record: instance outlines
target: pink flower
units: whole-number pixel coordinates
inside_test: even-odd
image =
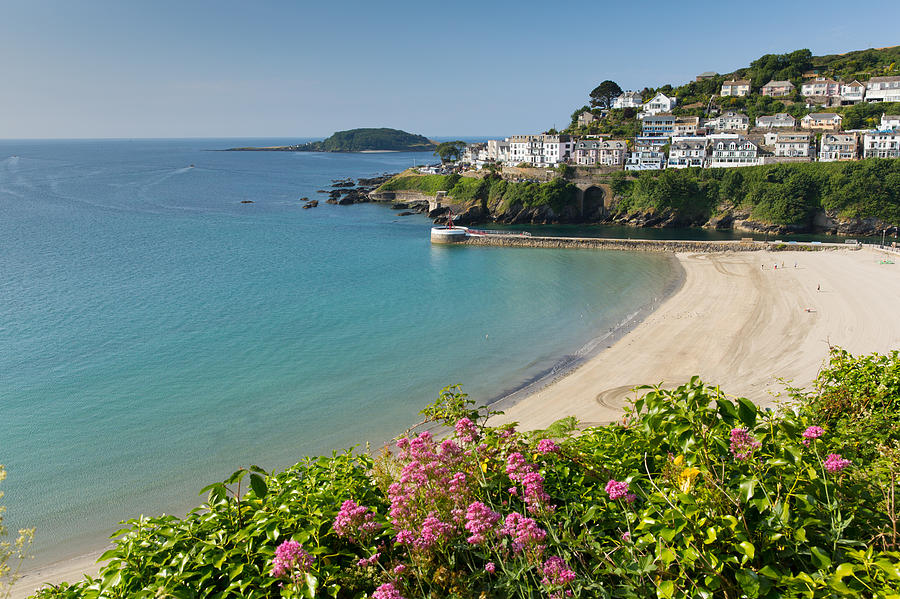
[[[549,439],[542,439],[538,444],[536,450],[540,453],[546,454],[555,453],[559,451],[559,447],[553,440]]]
[[[823,463],[826,470],[831,473],[835,473],[844,469],[850,465],[852,461],[842,458],[841,454],[836,454],[832,453],[827,456]]]
[[[511,537],[513,550],[518,553],[527,550],[538,554],[542,553],[545,547],[543,543],[546,537],[547,533],[537,525],[536,521],[514,511],[506,517],[503,529],[503,533]]]
[[[532,468],[526,462],[523,455],[518,452],[513,452],[507,456],[507,461],[506,472],[511,481],[520,481],[524,475],[532,471]]]
[[[275,552],[275,556],[272,562],[272,566],[271,575],[276,578],[288,575],[294,578],[309,570],[314,562],[314,558],[305,551],[300,543],[292,540],[286,540],[277,547]]]
[[[352,500],[344,501],[334,522],[333,527],[338,536],[345,537],[352,541],[364,540],[381,528],[380,524],[374,521],[374,515],[367,507],[361,506]]]
[[[547,586],[554,585],[564,586],[574,581],[576,575],[567,565],[563,559],[557,556],[553,556],[546,560],[542,569],[544,576],[542,583]]]
[[[484,568],[487,573],[491,574],[495,572],[495,564],[492,562],[487,562],[489,563],[485,564]]]
[[[625,497],[628,493],[628,483],[615,481],[614,479],[610,479],[606,485],[605,489],[611,500],[617,500]]]
[[[625,499],[626,503],[631,504],[636,500],[636,495],[633,493],[627,493],[625,497]]]
[[[456,433],[460,440],[466,443],[473,443],[478,437],[478,431],[477,427],[468,417],[464,417],[457,422],[455,426]]]
[[[378,587],[372,594],[372,599],[405,599],[395,587],[392,583],[385,583]]]
[[[470,504],[466,513],[466,520],[465,529],[472,534],[467,540],[470,544],[482,544],[486,539],[485,534],[491,531],[500,518],[500,514],[493,511],[481,502],[476,501]]]
[[[357,561],[357,567],[366,567],[374,565],[378,560],[380,556],[380,553],[376,553],[368,558],[363,558]]]
[[[803,440],[801,441],[804,445],[809,446],[811,442],[817,439],[823,435],[825,431],[822,427],[816,426],[809,426],[802,434]]]
[[[629,542],[630,540],[630,532],[626,531],[624,532],[623,532],[621,536],[621,540],[625,542]]]
[[[407,566],[403,564],[400,564],[395,567],[394,566],[393,573],[398,576],[399,576],[403,575],[407,568]]]
[[[730,435],[731,441],[730,450],[736,460],[746,460],[752,457],[755,450],[761,448],[761,443],[749,434],[746,428],[733,428]]]

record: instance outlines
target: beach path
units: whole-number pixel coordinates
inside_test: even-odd
[[[683,287],[627,335],[568,374],[526,397],[492,420],[491,425],[515,420],[525,429],[543,428],[560,418],[573,415],[585,424],[593,425],[618,420],[636,385],[655,384],[673,388],[698,374],[706,384],[718,384],[726,394],[746,397],[762,405],[771,405],[786,386],[776,379],[783,379],[793,386],[808,387],[825,361],[830,345],[840,346],[854,353],[884,352],[900,348],[900,266],[880,263],[886,254],[867,249],[811,252],[738,252],[676,255],[686,272]]]

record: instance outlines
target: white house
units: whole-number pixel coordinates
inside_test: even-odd
[[[694,136],[698,135],[700,121],[699,117],[693,116],[684,116],[675,118],[672,129],[672,137],[690,136]]]
[[[801,118],[801,128],[812,130],[825,130],[838,131],[841,127],[842,117],[835,113],[811,113]]]
[[[758,155],[758,146],[750,140],[738,137],[737,139],[720,139],[714,142],[711,149],[708,166],[712,168],[724,168],[750,166],[761,164]]]
[[[900,76],[890,76],[886,77],[873,77],[867,82],[866,89],[865,98],[867,102],[883,101],[890,102],[900,102]]]
[[[643,105],[642,112],[645,114],[653,115],[665,112],[669,112],[677,105],[677,99],[674,97],[669,97],[662,93],[657,93],[650,101]]]
[[[780,157],[803,158],[811,160],[815,153],[814,140],[810,133],[796,132],[783,132],[777,134],[775,141],[775,156]]]
[[[599,147],[603,140],[599,138],[597,139],[583,139],[575,142],[573,154],[574,162],[579,165],[588,166],[596,165],[598,161],[600,151]]]
[[[460,158],[461,162],[478,166],[481,166],[487,159],[487,143],[470,143],[466,145]]]
[[[749,117],[743,114],[733,111],[728,111],[721,115],[706,122],[706,126],[717,131],[747,131],[749,128]]]
[[[858,159],[858,139],[856,133],[823,133],[821,138],[819,156],[818,160],[822,162],[854,160]]]
[[[756,118],[756,127],[767,129],[778,128],[793,128],[796,124],[796,119],[792,116],[786,113],[778,113],[773,116],[761,116]]]
[[[487,140],[486,155],[488,161],[492,161],[500,163],[508,162],[510,157],[510,144],[508,139],[502,140]]]
[[[720,93],[722,97],[731,96],[743,97],[750,95],[750,88],[751,80],[731,80],[723,83]]]
[[[632,171],[655,170],[662,170],[665,166],[665,154],[658,149],[646,146],[639,146],[629,153],[625,163],[625,170]]]
[[[900,131],[872,131],[865,133],[863,142],[864,158],[900,158]]]
[[[543,135],[516,135],[509,138],[510,151],[507,164],[515,166],[522,163],[537,167],[544,167],[555,166],[561,162],[566,162],[571,159],[574,144],[568,135]]]
[[[801,95],[805,97],[817,98],[827,98],[839,96],[840,92],[841,84],[833,79],[823,78],[818,78],[806,82],[801,85]]]
[[[667,168],[675,168],[703,167],[707,156],[707,140],[701,137],[674,142],[670,146]]]
[[[883,113],[881,118],[880,127],[882,129],[891,129],[896,130],[900,129],[900,115],[888,115]]]
[[[866,92],[866,86],[856,80],[855,80],[850,83],[841,85],[841,90],[840,92],[842,104],[856,104],[864,101]]]
[[[612,108],[620,109],[625,108],[639,108],[642,104],[642,97],[640,93],[635,91],[626,91],[615,99],[613,102]]]

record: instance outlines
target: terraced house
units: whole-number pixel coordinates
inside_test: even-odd
[[[707,140],[704,138],[695,138],[697,139],[675,141],[671,145],[667,164],[668,168],[678,168],[703,167],[707,157]]]
[[[783,132],[777,134],[775,142],[775,156],[779,157],[802,158],[810,161],[815,155],[815,149],[813,136],[809,133],[797,132]]]
[[[856,80],[855,80],[850,83],[841,85],[841,103],[848,105],[856,104],[864,101],[866,92],[866,86]]]
[[[818,161],[824,162],[854,160],[858,160],[858,136],[854,133],[824,133],[821,138]]]
[[[758,157],[759,149],[756,143],[744,138],[739,137],[735,139],[720,139],[715,141],[712,146],[708,166],[712,168],[726,168],[735,167],[752,166],[760,164],[759,155]]]

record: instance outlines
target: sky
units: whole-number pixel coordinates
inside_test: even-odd
[[[504,136],[566,126],[573,110],[587,103],[589,91],[606,78],[616,81],[624,90],[684,83],[703,71],[731,72],[764,54],[807,48],[817,55],[899,44],[900,1],[844,2],[672,2],[540,1],[351,2],[340,0],[144,0],[0,0],[0,138],[324,137],[337,130],[361,127],[392,127],[432,137]]]

